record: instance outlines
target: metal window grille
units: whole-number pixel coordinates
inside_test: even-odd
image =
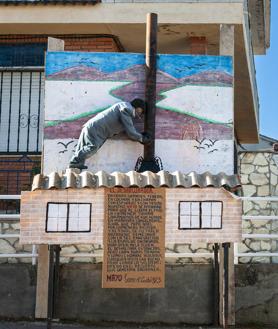
[[[43,119],[43,111],[44,73],[40,70],[36,69],[31,70],[25,69],[20,71],[10,70],[2,70],[0,73],[0,153],[36,153],[41,152]]]

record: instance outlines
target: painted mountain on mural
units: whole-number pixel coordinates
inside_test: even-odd
[[[122,100],[129,101],[136,97],[144,98],[145,81],[144,54],[81,53],[69,52],[53,53],[49,52],[46,58],[46,93],[45,138],[50,139],[68,138],[73,139],[78,138],[82,125],[97,113]],[[233,133],[233,87],[232,62],[230,57],[222,56],[158,55],[157,85],[156,139],[189,140],[215,139],[228,140],[232,139]],[[136,122],[137,130],[143,130],[143,122]],[[124,135],[116,138],[125,138]]]

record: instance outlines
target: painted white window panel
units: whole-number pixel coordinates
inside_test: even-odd
[[[59,214],[58,208],[59,210],[59,206],[58,204],[50,203],[49,202],[48,209],[48,218],[58,217],[58,212]]]
[[[47,225],[47,231],[50,232],[57,232],[58,228],[58,218],[56,217],[50,217],[52,218],[48,218]]]
[[[79,217],[88,218],[89,220],[90,214],[90,205],[88,204],[79,204]]]
[[[208,216],[202,216],[202,228],[211,228],[211,217],[210,215]]]
[[[212,221],[211,219],[212,225],[212,227],[215,228],[221,228],[221,216],[212,216]]]
[[[77,204],[70,204],[69,207],[69,218],[78,218],[79,214],[79,205]]]
[[[61,218],[67,218],[67,204],[58,204],[58,217]]]
[[[199,215],[192,215],[191,218],[191,228],[200,228],[200,219]]]
[[[211,202],[203,202],[201,203],[202,211],[202,215],[209,216],[211,216]]]
[[[222,214],[222,203],[220,202],[213,202],[212,205],[212,215],[221,216]]]
[[[68,223],[68,230],[71,231],[78,231],[78,219],[76,218],[69,218]]]
[[[187,216],[183,215],[181,216],[180,217],[180,226],[181,230],[183,228],[190,228],[190,224],[191,222],[190,217],[188,214]]]
[[[58,221],[58,231],[66,231],[67,227],[67,218],[60,218],[59,216]]]
[[[69,231],[89,231],[90,229],[90,205],[88,204],[70,204],[69,207],[69,228],[68,226]]]
[[[90,223],[89,218],[80,218],[79,221],[79,226],[78,230],[81,231],[89,231],[90,229]]]
[[[200,211],[200,202],[192,202],[191,205],[191,214],[196,216],[197,214],[199,217]]]
[[[190,202],[181,202],[180,205],[180,215],[190,215],[190,211],[191,207],[190,206]]]

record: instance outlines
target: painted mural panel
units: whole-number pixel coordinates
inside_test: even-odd
[[[195,171],[199,173],[207,171],[214,173],[222,172],[233,174],[233,77],[232,58],[227,56],[158,55],[156,135],[156,155],[161,158],[165,170],[186,172]],[[58,171],[66,168],[75,147],[83,124],[90,118],[118,101],[130,101],[136,97],[144,98],[145,78],[145,54],[113,53],[48,52],[46,58],[45,117],[44,140],[44,172]],[[128,139],[124,133],[107,141],[97,153],[87,163],[91,171],[105,170],[109,172],[133,170],[138,157],[143,154],[143,146]],[[139,131],[143,131],[143,121],[138,121],[134,124]]]

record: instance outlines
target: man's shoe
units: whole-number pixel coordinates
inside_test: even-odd
[[[68,167],[70,168],[74,168],[82,170],[84,169],[88,169],[88,167],[83,164],[79,163],[70,163]]]

